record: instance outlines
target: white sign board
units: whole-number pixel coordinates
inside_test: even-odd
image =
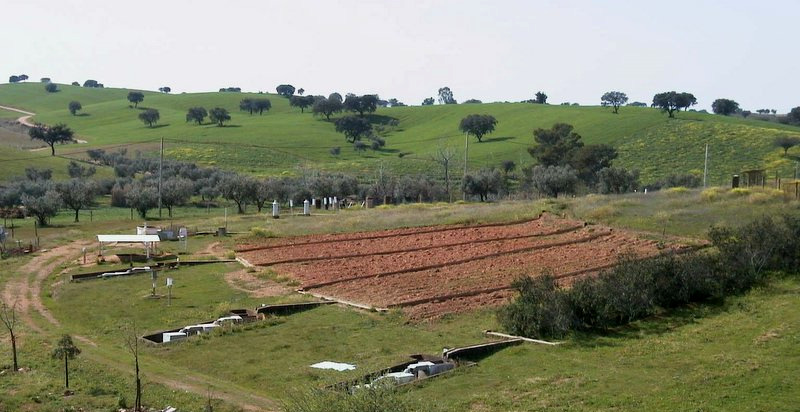
[[[171,287],[173,286],[173,278],[169,277],[167,278],[166,279],[166,286]]]

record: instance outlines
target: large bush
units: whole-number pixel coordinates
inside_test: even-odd
[[[527,276],[519,278],[512,283],[512,287],[519,292],[519,297],[507,306],[502,308],[498,315],[500,322],[507,331],[514,334],[528,336],[564,337],[574,326],[574,315],[571,309],[565,293],[558,286],[555,279],[548,274],[536,277]]]

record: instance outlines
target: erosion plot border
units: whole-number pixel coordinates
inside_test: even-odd
[[[410,268],[374,274],[364,275],[314,284],[305,286],[301,289],[312,289],[357,280],[371,278],[379,278],[441,268],[507,255],[546,249],[574,244],[583,243],[591,241],[601,237],[609,236],[612,232],[610,231],[587,236],[582,238],[550,243],[541,245],[530,246],[501,252],[497,252],[454,261]]]
[[[576,231],[586,226],[580,225],[557,230],[551,232],[525,235],[512,235],[500,237],[453,243],[396,250],[366,253],[330,256],[319,256],[299,258],[293,258],[276,261],[255,264],[263,267],[283,264],[309,262],[315,261],[367,257],[421,251],[472,244],[490,243],[499,241],[523,239],[541,237],[555,236]],[[302,245],[290,245],[293,246],[304,246]]]
[[[418,231],[414,231],[415,227],[401,228],[398,230],[409,230],[409,233],[397,233],[378,235],[362,236],[340,239],[316,240],[307,242],[293,243],[286,243],[275,245],[258,246],[236,249],[236,253],[242,253],[279,248],[286,247],[311,245],[328,243],[338,241],[347,241],[381,239],[402,236],[435,233],[458,230],[481,228],[510,226],[532,222],[541,219],[545,212],[541,212],[537,217],[530,219],[526,219],[509,222],[490,223],[474,225],[449,225],[442,227],[434,227],[430,229],[423,229]],[[377,233],[373,231],[371,232],[362,232],[342,233],[334,234],[344,236],[373,233]],[[304,236],[298,236],[283,239],[288,241],[300,238]],[[431,226],[422,226],[419,228],[429,227]]]

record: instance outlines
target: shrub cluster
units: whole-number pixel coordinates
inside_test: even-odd
[[[498,312],[500,323],[511,333],[525,336],[560,338],[575,330],[596,331],[622,325],[652,315],[659,310],[673,308],[692,302],[718,301],[727,296],[742,293],[764,280],[767,271],[796,271],[800,260],[800,217],[786,215],[775,218],[765,217],[738,228],[713,228],[709,235],[715,250],[694,252],[681,256],[671,254],[645,259],[623,256],[615,267],[596,276],[579,280],[570,288],[561,288],[551,275],[518,278],[512,285],[520,294],[517,298]]]

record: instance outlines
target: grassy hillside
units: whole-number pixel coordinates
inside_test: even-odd
[[[382,126],[387,145],[383,150],[356,153],[334,129],[333,124],[289,106],[287,100],[279,96],[241,93],[206,93],[169,95],[147,92],[141,106],[159,109],[161,117],[158,128],[147,128],[137,118],[138,110],[128,106],[126,89],[89,89],[59,84],[61,92],[48,94],[39,83],[0,85],[0,105],[9,105],[36,112],[35,121],[50,123],[65,122],[94,148],[129,143],[142,143],[131,150],[152,151],[154,142],[163,137],[167,140],[166,156],[263,175],[276,174],[299,174],[301,168],[343,171],[372,177],[381,166],[388,172],[442,174],[430,158],[441,146],[452,147],[462,158],[464,139],[457,126],[461,118],[472,113],[489,113],[499,120],[497,130],[478,144],[472,137],[469,149],[469,168],[494,166],[507,159],[523,165],[532,163],[526,149],[533,143],[532,130],[541,127],[548,128],[557,122],[571,123],[587,143],[607,143],[619,149],[618,165],[641,169],[643,181],[647,182],[671,173],[702,172],[704,144],[710,144],[710,175],[712,184],[727,183],[731,174],[747,168],[765,167],[787,178],[794,173],[794,159],[771,145],[773,137],[784,134],[800,136],[800,128],[759,121],[696,113],[679,113],[677,119],[670,119],[656,109],[623,107],[616,116],[608,108],[538,105],[521,103],[385,108],[370,116],[371,121]],[[199,126],[185,122],[186,109],[193,106],[226,107],[234,117],[229,125],[222,128],[209,124]],[[258,96],[271,98],[273,109],[261,116],[240,112],[237,105],[242,98]],[[70,116],[66,106],[73,99],[83,104],[83,116]],[[340,156],[330,155],[330,148],[341,146]]]

